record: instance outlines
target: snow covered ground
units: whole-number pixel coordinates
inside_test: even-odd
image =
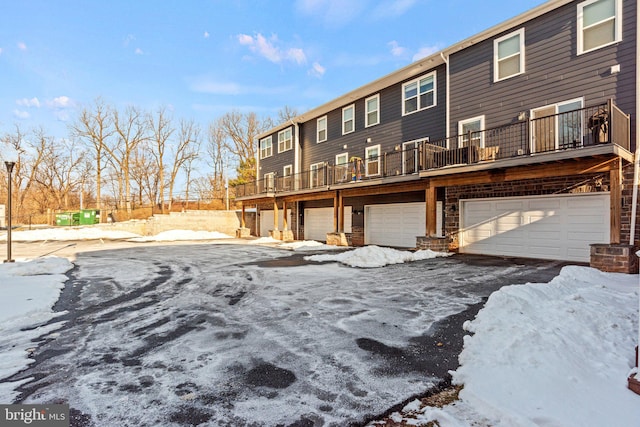
[[[477,267],[464,271],[448,258],[419,263],[406,252],[374,247],[334,254],[310,255],[309,261],[326,263],[277,268],[277,261],[291,252],[257,246],[228,246],[229,250],[214,246],[166,248],[158,259],[146,259],[143,250],[111,251],[82,256],[75,261],[79,271],[65,258],[42,258],[0,265],[0,403],[10,403],[19,395],[14,389],[35,384],[26,403],[64,398],[105,426],[124,419],[137,407],[155,409],[154,400],[175,406],[203,400],[218,411],[200,415],[213,426],[235,418],[272,425],[287,419],[303,419],[335,426],[355,412],[374,413],[425,389],[435,380],[411,369],[389,364],[361,346],[353,346],[358,337],[383,345],[382,349],[401,349],[439,320],[482,300],[486,282],[496,282],[506,275],[517,277],[519,266],[508,269]],[[468,335],[453,380],[464,385],[459,401],[443,408],[420,408],[417,401],[408,405],[404,414],[393,414],[392,419],[419,426],[436,419],[441,427],[480,426],[637,426],[640,422],[640,397],[627,390],[626,380],[633,367],[638,325],[638,276],[602,273],[586,267],[568,266],[549,284],[516,282],[493,293],[476,319],[465,324]],[[10,383],[5,380],[37,359],[36,345],[30,341],[42,335],[52,342],[60,338],[60,354],[35,372],[55,371],[56,382],[50,385],[26,377]],[[83,282],[79,312],[70,317],[51,311],[66,278],[65,271],[72,275],[74,285]],[[151,425],[161,414],[141,413],[135,425]],[[282,381],[269,387],[246,385],[246,378],[260,384],[267,375]],[[351,266],[378,266],[403,262],[409,264],[362,270],[342,267],[335,261]],[[310,242],[282,248],[297,250],[322,247]],[[141,283],[144,288],[138,299],[127,302],[121,297],[140,290]],[[381,389],[378,376],[386,370],[400,371],[384,380]],[[250,342],[258,352],[250,356],[241,347]],[[92,330],[86,336],[88,324],[79,325],[81,317],[91,319]],[[59,337],[64,323],[68,336]]]

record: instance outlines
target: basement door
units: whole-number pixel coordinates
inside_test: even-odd
[[[365,245],[373,245],[411,248],[416,247],[416,236],[425,236],[426,230],[426,205],[423,201],[414,203],[405,203],[370,205],[365,206]],[[442,228],[442,202],[437,202],[437,221],[436,228],[440,235]]]
[[[334,207],[328,207],[326,208],[310,208],[304,209],[304,236],[305,240],[309,240],[326,241],[326,234],[334,231]],[[344,206],[344,225],[345,233],[352,233],[352,206]]]
[[[460,252],[465,253],[585,262],[589,262],[590,254],[590,243],[609,243],[610,239],[609,193],[579,194],[547,196],[460,200]]]
[[[274,229],[274,210],[260,210],[260,237],[270,237],[269,231]],[[279,230],[283,230],[284,226],[283,218],[283,210],[279,208],[278,213],[279,217],[278,224]],[[288,228],[291,229],[291,210],[287,208],[287,220]]]

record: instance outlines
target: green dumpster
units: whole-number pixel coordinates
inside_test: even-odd
[[[80,211],[79,224],[82,225],[89,225],[96,224],[100,222],[100,210],[94,209],[84,209]]]
[[[56,226],[70,226],[79,225],[80,217],[80,212],[65,212],[56,214]]]

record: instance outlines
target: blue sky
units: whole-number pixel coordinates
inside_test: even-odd
[[[286,1],[246,0],[230,1],[208,0],[21,0],[3,2],[0,11],[0,133],[11,131],[17,122],[24,131],[41,125],[50,134],[60,137],[67,136],[67,124],[73,121],[81,108],[100,96],[109,104],[121,108],[132,104],[149,111],[164,105],[172,109],[174,117],[193,119],[205,128],[209,122],[231,110],[254,111],[262,116],[273,116],[286,104],[301,113],[385,75],[416,60],[541,4],[543,0],[381,0],[306,0]]]

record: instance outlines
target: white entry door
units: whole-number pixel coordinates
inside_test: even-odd
[[[608,193],[565,195],[461,200],[460,252],[468,253],[588,262],[590,257],[590,243],[609,243],[610,232],[609,213],[610,199]]]
[[[309,208],[304,210],[304,236],[305,240],[309,240],[326,241],[326,234],[334,231],[334,207],[327,207],[325,208]],[[352,233],[352,206],[345,206],[344,209],[345,233]]]

